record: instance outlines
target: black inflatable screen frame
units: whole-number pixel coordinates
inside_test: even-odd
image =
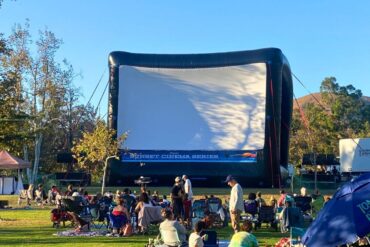
[[[280,173],[280,166],[287,167],[289,154],[289,134],[292,112],[293,100],[293,90],[291,72],[288,61],[279,48],[266,48],[257,50],[202,54],[145,54],[116,51],[109,54],[109,90],[108,113],[108,127],[117,130],[117,115],[119,84],[119,67],[123,65],[156,68],[206,68],[232,66],[256,63],[265,63],[267,67],[266,90],[266,109],[265,140],[264,149],[259,152],[257,162],[259,166],[254,166],[242,164],[230,164],[226,167],[219,164],[209,163],[198,164],[194,163],[164,163],[148,164],[132,163],[128,164],[120,161],[111,161],[108,180],[109,185],[118,185],[131,184],[139,176],[148,176],[155,177],[154,181],[158,184],[169,184],[173,182],[173,178],[185,173],[201,183],[206,181],[209,186],[213,185],[218,186],[225,175],[232,174],[237,177],[242,185],[269,187],[273,186],[278,187],[282,185]]]

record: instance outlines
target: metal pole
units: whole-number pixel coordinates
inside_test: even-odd
[[[102,185],[101,191],[102,195],[104,195],[105,185],[106,179],[106,175],[108,163],[109,159],[114,158],[118,159],[117,158],[119,157],[115,156],[108,156],[105,160],[104,171]]]

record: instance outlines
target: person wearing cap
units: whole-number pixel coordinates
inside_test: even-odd
[[[184,190],[187,195],[188,193],[188,199],[192,201],[193,199],[192,185],[190,180],[187,175],[183,175],[182,178],[182,179],[184,182]]]
[[[240,224],[239,226],[240,221],[240,217],[241,213],[244,209],[243,200],[243,192],[242,188],[239,184],[235,179],[235,178],[230,175],[228,175],[225,181],[232,189],[231,190],[229,205],[230,215],[232,228],[234,229],[234,232],[238,232],[240,229]]]
[[[183,205],[182,198],[183,192],[182,187],[180,183],[181,182],[181,178],[180,177],[176,177],[175,179],[175,183],[171,190],[171,196],[173,208],[173,213],[176,219],[177,219],[181,218],[181,214],[183,211]]]

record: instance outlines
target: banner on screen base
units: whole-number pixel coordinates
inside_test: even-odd
[[[145,150],[147,151],[139,150],[130,150],[121,154],[121,161],[126,162],[232,162],[257,163],[257,151],[247,151],[243,150],[235,151],[157,151]]]

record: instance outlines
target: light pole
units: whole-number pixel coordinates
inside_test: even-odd
[[[102,185],[102,187],[101,192],[103,196],[104,194],[105,187],[106,175],[108,163],[109,160],[113,158],[118,159],[118,156],[114,155],[113,156],[109,156],[105,159],[104,170]]]

